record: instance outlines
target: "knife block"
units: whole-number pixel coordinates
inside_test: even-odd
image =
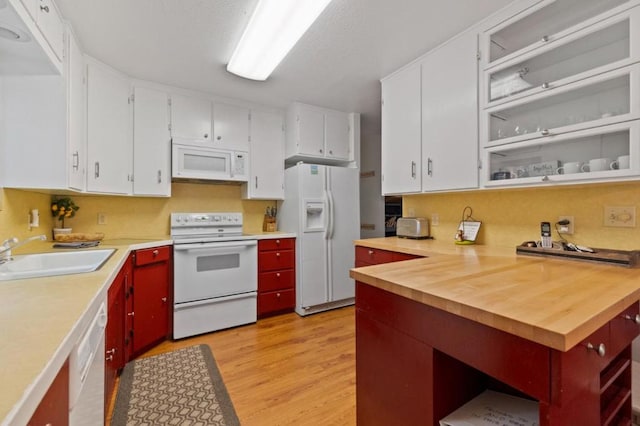
[[[276,218],[271,216],[265,215],[264,214],[263,225],[263,232],[275,232],[276,230]]]

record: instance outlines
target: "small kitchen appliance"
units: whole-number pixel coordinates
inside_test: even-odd
[[[396,234],[398,237],[415,239],[425,239],[430,238],[430,231],[428,219],[420,217],[404,217],[397,219],[397,223]]]
[[[186,337],[254,322],[257,318],[257,244],[256,237],[242,234],[243,218],[242,213],[171,213],[171,235],[174,242],[174,339]]]

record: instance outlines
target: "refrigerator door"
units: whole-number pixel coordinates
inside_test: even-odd
[[[339,167],[329,167],[327,174],[327,189],[329,204],[328,239],[327,249],[329,284],[329,301],[335,301],[355,297],[355,287],[354,282],[349,276],[349,271],[355,264],[355,252],[353,242],[360,237],[359,192],[359,169]]]

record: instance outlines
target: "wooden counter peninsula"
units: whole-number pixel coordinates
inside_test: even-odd
[[[392,238],[356,240],[356,268],[350,271],[356,282],[356,340],[357,420],[359,425],[433,425],[487,388],[538,400],[540,425],[631,425],[631,342],[640,333],[638,301],[640,297],[640,270],[592,263],[515,255],[515,249],[502,249],[479,246],[456,246],[451,242],[421,241]]]

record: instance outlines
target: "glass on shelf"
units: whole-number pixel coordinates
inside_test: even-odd
[[[551,40],[553,35],[559,33],[615,7],[628,2],[628,0],[557,0],[536,10],[511,24],[495,32],[490,35],[490,45],[489,62],[493,62],[538,42]]]
[[[489,103],[538,88],[543,88],[544,85],[557,87],[551,82],[557,82],[575,75],[628,58],[630,54],[630,20],[628,18],[586,35],[571,42],[562,44],[555,48],[511,66],[493,71],[489,76]]]
[[[630,113],[630,77],[628,72],[617,76],[588,85],[584,85],[573,89],[514,106],[506,106],[489,114],[489,136],[491,141],[512,137],[527,135],[534,137],[546,136],[549,130],[578,125],[603,118],[603,114],[612,116]]]

